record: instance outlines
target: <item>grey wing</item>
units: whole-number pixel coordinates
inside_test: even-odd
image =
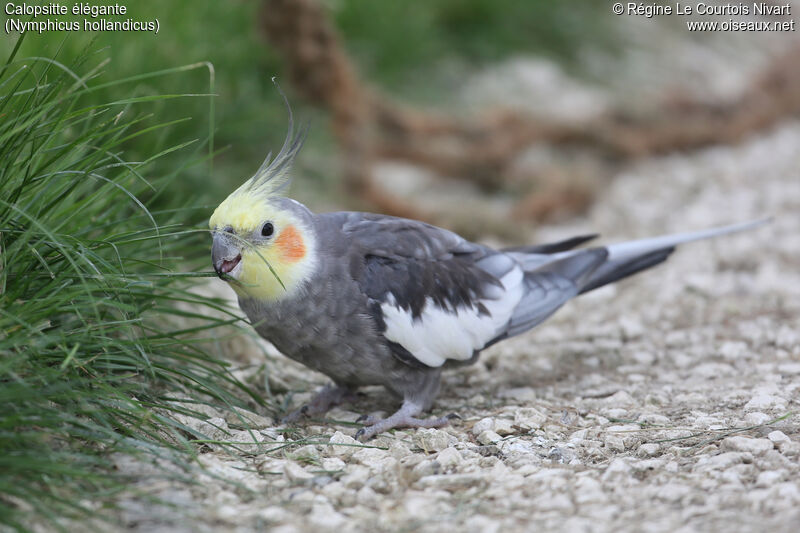
[[[416,221],[378,215],[351,213],[341,227],[350,244],[350,253],[359,259],[351,262],[352,275],[369,301],[370,312],[395,356],[408,364],[439,367],[449,360],[466,361],[504,331],[523,294],[523,273],[519,264],[507,255],[468,241],[451,232]]]
[[[550,316],[569,300],[581,293],[586,285],[590,283],[594,274],[607,260],[608,252],[605,248],[595,248],[574,252],[570,255],[546,262],[532,270],[526,271],[523,279],[524,293],[513,313],[503,333],[489,344],[520,334],[538,325]]]

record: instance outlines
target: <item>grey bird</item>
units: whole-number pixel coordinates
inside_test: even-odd
[[[320,415],[364,385],[382,385],[403,401],[399,411],[383,419],[369,419],[356,436],[364,440],[397,427],[437,427],[447,424],[452,416],[428,419],[419,417],[431,407],[439,390],[442,370],[476,362],[481,351],[500,341],[524,333],[544,321],[570,299],[663,262],[679,244],[755,228],[767,220],[585,249],[575,248],[596,236],[583,236],[548,244],[496,249],[466,240],[450,231],[414,220],[357,212],[315,214],[300,203],[282,196],[290,181],[290,168],[305,139],[305,131],[294,134],[290,109],[289,132],[280,153],[272,160],[269,155],[257,172],[218,206],[208,223],[213,234],[212,263],[219,276],[231,283],[243,310],[259,334],[287,356],[329,377],[333,383],[320,391],[310,403],[285,418],[292,422],[304,415]]]

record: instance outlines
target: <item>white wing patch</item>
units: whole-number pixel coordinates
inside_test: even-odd
[[[476,306],[457,308],[455,312],[439,308],[431,298],[427,298],[420,316],[415,320],[411,313],[398,306],[392,294],[388,294],[387,301],[381,305],[386,327],[384,335],[388,340],[398,343],[422,363],[432,367],[440,367],[447,359],[466,360],[472,357],[475,350],[480,350],[491,340],[499,334],[509,321],[524,292],[522,284],[523,273],[520,267],[516,266],[500,279],[504,289],[495,288],[487,299],[479,301],[489,311],[489,315],[481,314]]]

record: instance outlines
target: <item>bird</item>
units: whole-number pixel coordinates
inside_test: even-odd
[[[429,428],[446,426],[457,414],[423,419],[439,392],[443,370],[475,363],[483,349],[533,329],[573,298],[664,262],[679,244],[756,228],[768,218],[716,228],[579,249],[597,235],[583,235],[553,243],[495,249],[466,239],[453,232],[420,221],[364,212],[336,212],[316,214],[285,194],[291,181],[292,166],[309,131],[308,125],[295,131],[291,108],[281,90],[288,113],[288,133],[280,151],[273,159],[270,153],[255,173],[217,206],[208,222],[212,238],[212,265],[217,275],[231,285],[246,316],[259,335],[271,342],[282,354],[332,379],[307,404],[287,415],[282,422],[293,423],[304,417],[321,415],[337,404],[353,399],[360,386],[381,385],[401,401],[399,409],[385,418],[367,417],[355,437],[363,441],[395,428]]]

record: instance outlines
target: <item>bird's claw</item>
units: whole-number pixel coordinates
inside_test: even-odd
[[[374,424],[380,420],[380,419],[371,415],[367,414],[363,414],[356,419],[354,423],[362,423],[366,425],[366,426],[370,426]]]

